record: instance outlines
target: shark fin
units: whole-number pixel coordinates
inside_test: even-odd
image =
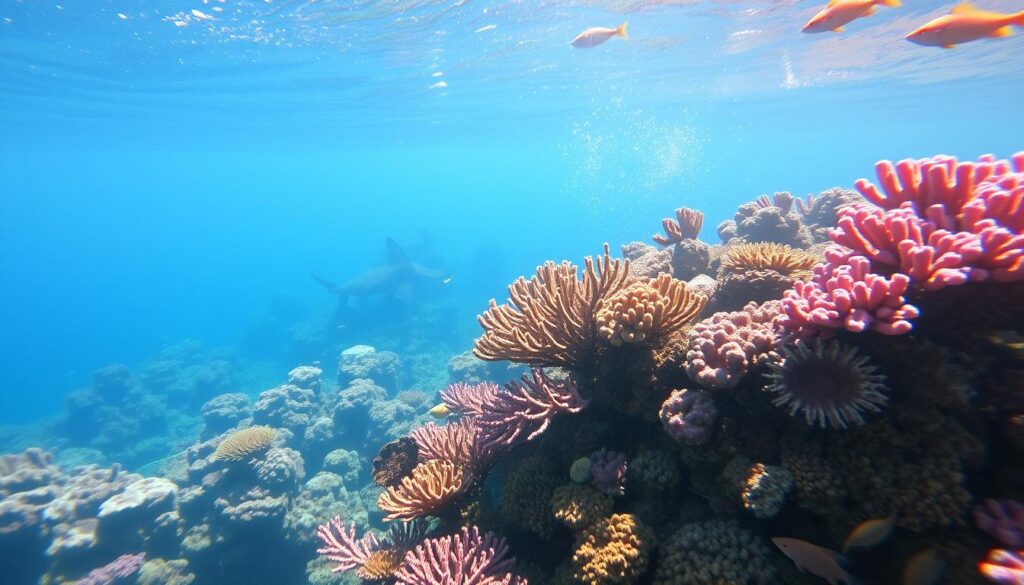
[[[406,264],[410,263],[410,259],[406,253],[392,238],[388,237],[387,240],[387,256],[388,264],[392,266]]]
[[[338,294],[340,291],[340,287],[335,283],[327,280],[313,273],[310,275],[318,282],[325,287],[327,291],[333,294]]]
[[[978,9],[974,7],[971,3],[967,2],[962,3],[957,5],[952,8],[950,14],[966,14],[976,12],[978,12]]]
[[[997,29],[991,34],[988,36],[995,38],[1006,37],[1011,36],[1014,34],[1010,26],[1006,25]]]

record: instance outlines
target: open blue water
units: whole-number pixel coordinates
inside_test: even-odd
[[[192,338],[214,346],[236,344],[249,323],[278,297],[314,312],[332,302],[307,274],[314,270],[341,279],[382,261],[386,234],[408,243],[429,235],[433,250],[456,275],[449,292],[462,300],[469,320],[512,279],[546,259],[574,258],[648,235],[678,205],[701,207],[711,228],[742,202],[781,189],[803,195],[872,175],[874,161],[946,153],[972,158],[987,151],[1005,155],[1021,147],[1024,44],[1019,36],[942,50],[909,44],[901,35],[951,6],[948,2],[917,1],[853,23],[845,34],[800,35],[799,28],[817,9],[811,1],[376,2],[103,0],[80,2],[11,0],[0,10],[0,421],[26,421],[59,411],[64,392],[87,384],[93,370],[108,363],[140,361],[170,343]],[[613,25],[628,19],[631,37],[588,50],[573,49],[567,42],[589,25]],[[480,255],[501,260],[478,278]],[[1009,11],[1019,3],[991,0],[985,8]]]

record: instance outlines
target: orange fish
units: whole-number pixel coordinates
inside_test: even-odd
[[[956,45],[988,37],[997,38],[1011,36],[1013,32],[1010,25],[1024,27],[1024,11],[1013,14],[1005,14],[983,11],[976,8],[967,2],[954,7],[949,14],[935,19],[908,34],[905,38],[914,43],[926,46],[937,46],[949,49]]]
[[[571,41],[571,45],[578,48],[591,48],[602,44],[616,36],[620,37],[624,40],[628,40],[627,23],[623,22],[617,28],[597,27],[593,27],[586,30],[581,33]]]
[[[821,10],[803,27],[802,32],[807,33],[814,33],[830,31],[837,32],[843,32],[845,25],[860,17],[874,15],[879,4],[891,7],[900,7],[900,0],[831,0],[827,6]]]

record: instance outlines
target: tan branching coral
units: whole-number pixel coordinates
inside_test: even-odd
[[[669,274],[661,274],[655,279],[644,282],[635,282],[613,296],[609,300],[596,316],[600,334],[613,346],[628,344],[652,344],[678,330],[693,320],[702,310],[707,300],[704,296],[690,292],[683,281],[673,279]]]
[[[589,486],[572,483],[561,486],[554,491],[551,498],[551,507],[554,517],[575,532],[581,530],[603,518],[611,514],[613,505],[613,498],[609,495],[601,492]]]
[[[667,218],[663,219],[662,224],[665,235],[655,234],[652,239],[659,245],[666,246],[688,239],[697,239],[703,223],[703,213],[689,208],[682,207],[675,210],[676,219]]]
[[[224,461],[243,461],[269,449],[276,437],[276,431],[268,426],[254,426],[231,433],[218,446],[213,455],[213,460]]]
[[[611,258],[606,244],[603,256],[596,259],[586,258],[581,280],[577,278],[578,267],[566,261],[559,264],[549,262],[538,268],[535,276],[528,280],[521,277],[509,287],[510,303],[499,305],[492,299],[488,310],[477,318],[485,333],[475,342],[474,355],[483,360],[507,360],[538,366],[580,367],[592,357],[598,334],[595,317],[609,298],[629,285],[629,262]]]
[[[390,487],[379,496],[378,505],[381,510],[387,513],[386,520],[408,520],[432,514],[445,507],[458,497],[468,486],[469,482],[461,467],[446,461],[434,460],[416,466],[409,477],[402,478],[400,485]]]
[[[580,537],[580,543],[573,555],[574,575],[576,580],[586,585],[609,585],[635,583],[647,569],[651,544],[654,539],[653,531],[630,514],[616,514],[610,517],[600,520],[584,530]]]

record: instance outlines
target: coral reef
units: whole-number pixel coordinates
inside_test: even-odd
[[[708,441],[714,430],[714,426],[718,419],[718,411],[710,394],[704,391],[682,389],[673,391],[671,395],[663,404],[659,414],[662,423],[667,433],[673,438],[683,444],[693,446],[700,445]]]
[[[212,456],[214,460],[225,461],[240,461],[248,459],[260,453],[268,450],[276,437],[276,431],[268,426],[253,426],[232,433],[221,440]]]
[[[812,242],[812,236],[809,229],[804,225],[799,214],[793,210],[794,198],[790,193],[775,193],[770,199],[766,194],[752,202],[741,205],[738,209],[733,220],[728,220],[719,225],[717,229],[718,234],[724,243],[740,240],[746,242],[772,242],[806,249]]]
[[[600,334],[613,346],[625,344],[653,344],[683,327],[701,312],[707,297],[691,294],[683,281],[677,280],[665,273],[647,282],[635,282],[609,298],[604,307],[597,312],[596,319]]]
[[[730,521],[711,520],[706,522],[687,524],[678,529],[661,547],[663,557],[656,573],[654,581],[657,585],[717,585],[721,584],[766,585],[776,582],[776,573],[770,561],[771,551],[755,534]]]
[[[760,305],[750,302],[740,311],[717,313],[693,326],[687,336],[686,370],[691,379],[705,387],[720,388],[731,388],[736,386],[747,372],[763,362],[769,352],[776,348],[777,332],[781,318],[781,302],[771,301]]]
[[[811,278],[811,270],[818,260],[816,255],[797,248],[770,242],[756,242],[725,246],[720,258],[717,282],[712,303],[717,310],[736,309],[751,301],[759,303],[782,298],[783,294],[797,282]]]
[[[572,558],[575,579],[585,585],[607,585],[636,583],[647,569],[653,543],[654,535],[651,530],[632,515],[624,514],[617,514],[599,520],[583,530]]]
[[[555,518],[573,531],[577,532],[610,515],[612,511],[613,501],[612,497],[593,488],[588,486],[571,483],[559,487],[554,490],[551,497],[551,509]]]
[[[470,480],[464,475],[462,467],[447,461],[434,460],[417,465],[408,477],[403,477],[400,484],[389,487],[383,492],[378,500],[378,505],[382,511],[387,512],[386,520],[402,519],[408,520],[436,513],[453,502],[470,485]]]

